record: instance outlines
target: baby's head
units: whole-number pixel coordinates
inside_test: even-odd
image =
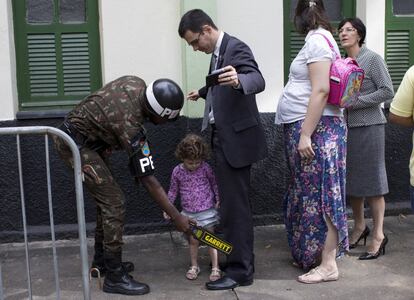
[[[184,162],[186,161],[199,162],[198,166],[201,162],[209,157],[210,151],[208,146],[201,136],[194,134],[187,134],[180,142],[177,146],[175,153],[176,157],[180,160]]]

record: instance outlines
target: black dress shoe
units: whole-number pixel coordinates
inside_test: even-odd
[[[206,283],[206,288],[209,290],[226,290],[233,289],[239,286],[248,286],[252,284],[253,283],[253,279],[247,280],[248,281],[238,282],[236,281],[227,276],[223,276],[223,277],[216,281],[211,281]]]
[[[361,234],[358,238],[355,243],[351,243],[349,244],[349,248],[352,249],[356,248],[361,240],[364,239],[364,246],[366,245],[366,241],[369,234],[370,234],[370,230],[368,226],[367,225]]]
[[[372,253],[368,252],[367,252],[363,254],[359,257],[359,260],[368,260],[377,259],[381,254],[382,251],[382,255],[385,255],[385,246],[386,246],[388,242],[388,238],[385,234],[383,239],[377,252]]]

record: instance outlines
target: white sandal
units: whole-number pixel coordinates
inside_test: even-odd
[[[300,276],[298,276],[297,280],[302,283],[311,284],[319,283],[324,282],[334,281],[338,280],[339,276],[338,270],[333,271],[329,273],[324,272],[321,268],[317,267],[313,269],[312,269],[307,273]]]
[[[211,271],[211,273],[209,277],[209,280],[212,281],[212,282],[217,280],[221,278],[221,270],[218,268],[212,268]]]
[[[197,266],[190,266],[190,267],[186,274],[186,278],[190,280],[194,280],[197,279],[198,275],[200,272],[200,268]]]

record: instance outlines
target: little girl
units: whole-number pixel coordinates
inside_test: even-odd
[[[180,194],[182,210],[182,214],[187,216],[197,222],[198,225],[211,231],[214,229],[214,225],[218,223],[218,215],[217,210],[219,203],[218,188],[213,170],[205,160],[209,155],[209,149],[207,145],[200,136],[193,134],[188,134],[178,145],[175,154],[178,159],[183,161],[173,169],[168,196],[171,203],[175,202],[178,193]],[[200,269],[197,262],[199,242],[191,236],[189,238],[189,245],[191,265],[186,274],[186,278],[190,280],[195,280],[198,276]],[[212,266],[210,277],[210,281],[216,281],[222,276],[218,264],[218,257],[217,250],[210,247],[208,250],[210,255]],[[164,218],[168,219],[169,217],[164,211]]]

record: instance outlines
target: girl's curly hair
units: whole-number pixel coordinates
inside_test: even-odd
[[[194,134],[187,134],[180,142],[177,146],[175,153],[175,155],[179,160],[183,161],[184,159],[197,160],[204,160],[208,158],[210,154],[210,150],[207,144],[201,136]]]

